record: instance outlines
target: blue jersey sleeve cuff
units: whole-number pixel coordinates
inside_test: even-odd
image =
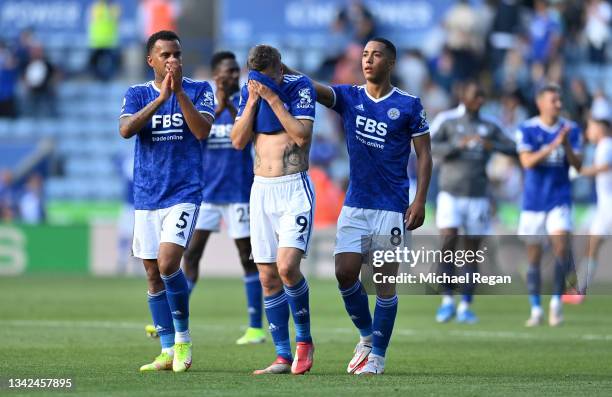
[[[421,132],[419,132],[412,134],[412,137],[416,137],[428,134],[430,133],[429,129]]]
[[[336,106],[337,98],[336,93],[333,87],[329,86],[327,86],[331,89],[333,97],[332,104],[330,107],[330,108],[334,108]]]
[[[199,113],[204,114],[210,115],[213,121],[215,120],[215,116],[214,113],[208,112],[210,111],[205,111],[201,110],[200,112],[199,110]]]

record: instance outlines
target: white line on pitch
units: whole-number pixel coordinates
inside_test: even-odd
[[[421,330],[398,328],[393,331],[395,335],[407,336],[438,337],[455,337],[501,339],[525,339],[544,340],[577,339],[587,341],[612,341],[612,335],[599,334],[569,335],[539,334],[532,334],[528,332],[469,330]],[[84,321],[62,320],[0,320],[0,326],[19,327],[75,328],[114,328],[142,330],[145,323],[136,322],[112,321]],[[334,334],[355,333],[355,329],[342,327],[326,328],[313,327],[313,334]],[[205,324],[193,322],[190,327],[194,329],[211,331],[216,330],[223,331],[227,330],[228,326]]]

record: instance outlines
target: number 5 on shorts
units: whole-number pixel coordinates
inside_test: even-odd
[[[188,218],[190,214],[187,212],[183,211],[179,218],[179,220],[176,225],[177,228],[181,229],[185,229],[185,226],[186,228],[188,222],[186,218]]]

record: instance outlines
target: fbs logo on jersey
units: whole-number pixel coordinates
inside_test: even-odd
[[[377,122],[376,120],[372,119],[362,116],[358,115],[355,122],[358,129],[360,129],[364,132],[369,133],[375,133],[380,136],[385,136],[387,133],[387,124],[383,122]]]
[[[154,131],[159,128],[182,127],[184,124],[183,115],[179,113],[173,113],[175,114],[154,115],[152,118],[152,127]]]

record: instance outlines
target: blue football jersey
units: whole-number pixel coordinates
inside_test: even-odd
[[[284,102],[285,107],[289,112],[293,116],[297,119],[304,119],[314,121],[315,115],[315,110],[316,94],[311,80],[305,76],[301,75],[284,75],[282,84],[278,88],[284,95],[288,102]],[[282,126],[272,111],[269,107],[259,105],[254,124],[254,132],[259,133],[272,134],[277,133]],[[245,106],[248,99],[248,89],[246,84],[242,87],[238,112],[236,119],[240,117],[244,111]]]
[[[203,201],[214,204],[249,203],[250,191],[254,176],[253,171],[252,144],[250,143],[242,150],[237,150],[233,148],[230,136],[234,120],[230,112],[226,108],[217,118],[213,124],[209,138],[201,142],[202,146],[203,172]],[[238,108],[240,94],[236,93],[229,98],[233,105]]]
[[[342,116],[350,164],[350,172],[349,185],[344,204],[349,207],[405,212],[409,205],[409,186],[408,165],[412,138],[429,133],[426,115],[419,98],[410,95],[394,87],[389,94],[378,99],[371,97],[363,86],[340,85],[331,87],[335,96],[332,108]]]
[[[174,94],[161,106],[144,128],[139,131],[136,138],[134,168],[134,200],[135,210],[151,210],[165,208],[181,203],[190,203],[199,204],[202,200],[202,160],[200,143],[190,130],[183,116],[177,99]],[[136,85],[129,88],[124,99],[120,117],[128,116],[136,113],[159,96],[159,90],[152,81],[145,84]],[[201,113],[209,114],[214,120],[214,96],[209,83],[183,78],[183,89]]]
[[[570,165],[567,159],[563,146],[559,146],[543,161],[533,168],[525,169],[524,174],[524,187],[522,209],[529,211],[548,211],[557,206],[572,205],[572,188],[569,176]],[[517,147],[519,152],[536,152],[553,141],[566,123],[571,124],[571,130],[568,137],[570,143],[575,152],[582,151],[582,133],[577,124],[569,120],[561,119],[553,126],[545,126],[538,117],[534,117],[521,124],[517,133]]]

